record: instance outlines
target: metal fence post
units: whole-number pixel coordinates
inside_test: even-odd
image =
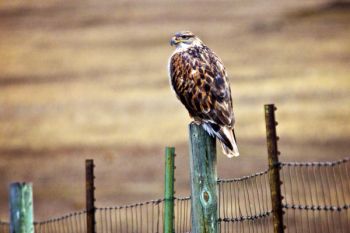
[[[87,223],[86,228],[87,226],[87,233],[95,233],[95,224],[96,226],[95,215],[96,210],[95,205],[95,194],[94,177],[95,179],[94,172],[94,164],[93,160],[87,160],[85,161],[86,175],[86,208],[87,214],[86,212],[87,219],[86,217],[87,222],[85,223]]]
[[[218,215],[217,201],[218,195],[217,180],[216,157],[216,140],[205,132],[205,130],[200,126],[192,123],[189,125],[190,143],[190,159],[191,181],[191,197],[192,229],[192,233],[217,233],[218,229],[217,217]]]
[[[32,185],[29,183],[12,183],[10,186],[10,233],[34,233],[33,208],[33,202]]]
[[[166,147],[165,154],[165,181],[164,200],[165,198],[164,207],[164,223],[163,228],[164,226],[163,232],[166,233],[173,233],[174,231],[174,184],[175,178],[174,180],[175,160],[175,148],[171,147]]]
[[[278,150],[277,144],[278,136],[277,138],[276,127],[277,123],[275,119],[275,111],[277,108],[273,104],[269,104],[264,106],[265,114],[266,130],[267,146],[268,155],[269,173],[269,181],[271,193],[272,208],[273,222],[274,233],[284,233],[283,214],[282,200],[281,187],[282,183],[280,179],[280,166],[278,156],[280,153]]]

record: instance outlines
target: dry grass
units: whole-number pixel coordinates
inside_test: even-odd
[[[0,3],[0,160],[1,190],[0,215],[4,218],[6,214],[8,183],[15,180],[26,180],[34,182],[35,188],[36,214],[39,218],[52,214],[59,214],[69,210],[83,208],[84,171],[83,162],[86,157],[94,157],[97,161],[98,204],[114,204],[147,199],[162,196],[163,169],[162,155],[164,145],[176,145],[178,149],[177,166],[177,188],[180,195],[188,192],[187,130],[188,116],[169,89],[166,66],[168,57],[172,50],[167,43],[173,32],[183,29],[190,29],[199,35],[223,60],[230,74],[237,120],[237,131],[242,157],[236,160],[228,161],[220,155],[219,162],[219,174],[228,177],[252,173],[265,167],[264,126],[262,105],[271,102],[278,104],[279,133],[284,160],[331,160],[349,155],[348,140],[350,136],[350,65],[350,15],[348,9],[324,8],[317,0],[305,3],[290,1],[278,2],[270,0],[263,3],[256,1],[210,1],[200,4],[196,1],[167,2],[163,1],[102,2],[92,1],[88,3],[76,1],[63,4],[54,1],[17,3],[11,1]]]

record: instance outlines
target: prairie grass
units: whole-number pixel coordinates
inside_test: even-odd
[[[90,156],[97,160],[97,184],[98,204],[124,203],[162,196],[163,148],[167,145],[174,145],[178,148],[177,167],[177,194],[188,194],[187,125],[190,121],[187,113],[170,90],[167,75],[167,60],[172,51],[168,41],[175,31],[189,29],[197,34],[222,58],[230,75],[236,118],[236,129],[242,157],[229,161],[219,153],[219,175],[225,177],[246,175],[266,167],[265,130],[262,105],[266,103],[275,103],[278,107],[277,116],[279,123],[278,129],[283,160],[332,160],[349,155],[350,123],[350,18],[349,9],[338,9],[319,1],[296,2],[292,1],[238,1],[139,1],[79,1],[60,3],[56,1],[1,2],[0,7],[0,169],[1,180],[0,216],[6,218],[7,185],[14,180],[26,180],[34,182],[36,213],[39,218],[84,207],[84,176],[83,161]]]

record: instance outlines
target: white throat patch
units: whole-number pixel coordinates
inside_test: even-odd
[[[196,40],[194,41],[190,44],[184,43],[179,43],[176,47],[176,48],[175,52],[177,52],[185,50],[189,48],[190,47],[196,46],[200,46],[201,42],[200,44],[200,41]]]

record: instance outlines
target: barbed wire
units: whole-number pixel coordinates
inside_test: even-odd
[[[86,210],[82,210],[80,211],[74,212],[66,214],[62,216],[50,218],[46,220],[40,221],[34,221],[34,225],[40,224],[44,224],[58,221],[64,220],[71,217],[78,216],[84,214],[86,214],[87,211]]]
[[[253,178],[259,176],[263,175],[268,173],[270,169],[266,169],[266,170],[259,172],[249,175],[238,178],[222,179],[220,178],[216,181],[219,183],[226,183],[233,182],[242,181]]]
[[[191,196],[186,196],[188,197],[174,197],[175,200],[181,200],[179,201],[186,200],[190,200],[191,198]]]
[[[163,198],[159,198],[159,199],[150,200],[148,201],[140,202],[124,205],[117,206],[103,207],[96,207],[96,210],[106,210],[117,209],[132,208],[144,205],[153,204],[160,204],[160,203],[165,201],[167,199]],[[190,200],[191,198],[191,196],[186,196],[188,197],[174,197],[174,200]]]
[[[234,222],[251,221],[256,220],[267,217],[271,215],[272,211],[267,211],[259,214],[248,216],[243,216],[231,218],[227,217],[222,218],[218,218],[218,221],[221,222]]]
[[[305,205],[287,204],[282,204],[282,207],[286,209],[295,209],[304,210],[321,211],[339,211],[346,210],[350,208],[350,204],[346,204],[342,206],[338,206],[322,205]]]
[[[114,209],[118,209],[131,208],[140,206],[145,205],[152,204],[156,204],[156,205],[161,203],[162,202],[166,200],[163,198],[159,198],[161,199],[157,199],[141,202],[125,205],[116,206],[106,207],[97,207],[96,210],[103,210]]]
[[[282,166],[306,166],[304,167],[313,166],[333,166],[338,165],[349,162],[350,161],[350,157],[346,157],[346,158],[334,161],[316,162],[280,162],[279,164]]]

